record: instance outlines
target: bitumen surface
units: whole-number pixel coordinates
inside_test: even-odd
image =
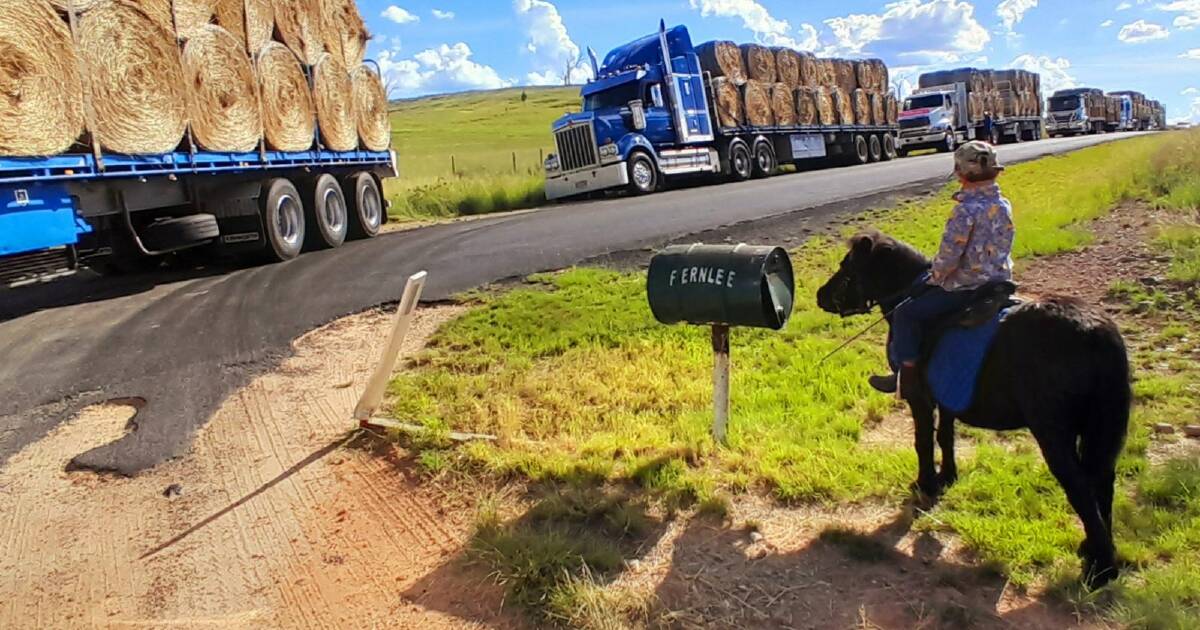
[[[123,397],[145,401],[124,438],[74,457],[71,466],[130,475],[180,453],[226,397],[260,371],[288,356],[292,339],[331,320],[398,299],[408,275],[425,269],[429,274],[424,300],[440,300],[496,281],[569,266],[617,252],[661,247],[702,231],[840,204],[920,183],[947,179],[952,171],[951,155],[928,155],[869,165],[789,174],[765,180],[681,189],[650,195],[561,204],[538,210],[433,226],[351,243],[336,250],[308,253],[289,263],[246,268],[178,271],[109,280],[85,274],[45,285],[0,292],[0,464],[67,418],[80,406]],[[999,147],[1002,162],[1023,161],[1113,140],[1119,136],[1089,136]]]

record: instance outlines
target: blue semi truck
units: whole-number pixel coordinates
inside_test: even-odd
[[[582,88],[583,112],[562,116],[552,126],[557,151],[545,161],[547,198],[558,199],[606,190],[626,189],[638,195],[655,191],[666,179],[685,176],[738,181],[773,175],[780,164],[859,164],[895,158],[897,127],[893,125],[800,125],[781,127],[720,127],[714,113],[712,79],[703,69],[686,27],[661,24],[658,32],[613,49],[600,64],[592,54],[595,78]]]
[[[0,158],[0,289],[70,274],[83,264],[101,272],[125,272],[159,264],[164,256],[187,250],[217,253],[256,253],[276,262],[292,259],[304,250],[339,247],[348,239],[374,237],[387,218],[381,180],[397,175],[395,154],[391,151],[332,152],[318,148],[303,152],[211,153],[188,148],[167,154],[131,156],[94,151],[45,157]]]

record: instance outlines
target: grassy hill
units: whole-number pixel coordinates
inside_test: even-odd
[[[512,153],[517,153],[518,171],[540,170],[539,150],[549,152],[552,146],[551,123],[565,112],[579,110],[579,87],[557,87],[553,88],[524,88],[528,98],[524,103],[521,99],[522,88],[438,96],[397,102],[392,107],[393,144],[398,151],[402,175],[417,179],[451,175],[451,155],[455,158],[458,173],[469,176],[482,173],[507,174],[512,172]]]

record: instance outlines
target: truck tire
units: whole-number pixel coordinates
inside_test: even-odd
[[[346,200],[342,189],[336,178],[328,174],[320,174],[311,182],[306,199],[307,247],[312,250],[337,248],[344,243],[348,232],[349,216]]]
[[[656,190],[658,181],[658,172],[651,158],[643,152],[633,152],[627,163],[627,167],[629,179],[629,191],[636,195],[650,194]]]
[[[304,207],[300,193],[292,182],[284,178],[265,180],[260,198],[260,211],[264,228],[264,235],[267,246],[266,253],[269,259],[278,262],[284,262],[295,258],[300,254],[305,240],[306,224]]]
[[[872,134],[868,140],[869,162],[881,162],[883,158],[883,150],[882,143],[877,134]]]
[[[895,142],[895,138],[890,134],[886,133],[882,135],[882,161],[890,161],[896,158],[898,153]]]
[[[349,221],[349,237],[355,239],[373,238],[377,235],[383,222],[385,213],[382,195],[375,177],[366,171],[350,175],[343,180],[343,191],[347,191],[351,194],[347,199]]]
[[[897,156],[900,158],[905,158],[909,156],[910,152],[908,149],[903,148],[899,148],[897,151]]]
[[[861,165],[869,163],[870,159],[869,154],[869,146],[865,137],[861,135],[856,135],[853,137],[851,150],[847,156],[848,164],[853,165]]]
[[[766,178],[771,176],[775,173],[776,167],[776,159],[773,151],[768,142],[760,142],[755,145],[753,168],[753,176],[756,178]]]
[[[139,236],[144,246],[150,251],[164,251],[208,242],[219,237],[220,233],[216,217],[211,214],[196,214],[180,217],[172,217],[157,220],[139,230]]]
[[[751,178],[753,174],[753,166],[749,149],[745,143],[739,140],[731,144],[729,151],[729,156],[730,178],[736,182],[745,181]]]

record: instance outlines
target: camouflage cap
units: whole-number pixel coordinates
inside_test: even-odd
[[[997,155],[994,148],[988,143],[976,140],[968,142],[957,149],[955,153],[955,171],[967,177],[985,177],[993,176],[1003,171],[1004,167],[999,164]]]

